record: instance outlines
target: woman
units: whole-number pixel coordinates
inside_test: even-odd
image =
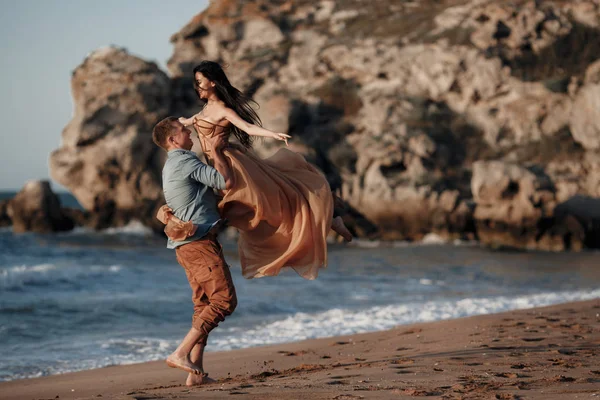
[[[206,101],[204,108],[191,118],[179,118],[183,125],[194,125],[208,162],[211,163],[211,155],[205,144],[206,137],[219,134],[234,135],[240,144],[229,143],[223,153],[230,163],[235,177],[234,187],[221,193],[223,197],[219,203],[219,212],[241,233],[238,244],[243,276],[247,278],[277,275],[284,266],[294,268],[298,274],[307,279],[315,279],[319,269],[327,264],[326,236],[331,227],[349,241],[352,237],[339,216],[333,219],[334,199],[326,178],[301,155],[284,148],[280,149],[272,156],[263,160],[250,151],[253,138],[257,135],[287,142],[289,135],[270,131],[261,127],[260,119],[250,104],[251,100],[231,85],[220,65],[211,61],[205,61],[194,68],[194,85],[199,98]],[[194,227],[180,223],[170,215],[166,218],[175,223],[167,224],[165,231],[170,237],[193,234]]]

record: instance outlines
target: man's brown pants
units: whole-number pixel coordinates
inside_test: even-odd
[[[207,237],[181,246],[176,249],[176,254],[178,262],[185,270],[190,285],[192,289],[192,298],[194,306],[194,312],[191,325],[202,333],[199,343],[205,345],[209,332],[235,310],[237,303],[237,298],[229,267],[224,259],[221,245],[212,234]]]

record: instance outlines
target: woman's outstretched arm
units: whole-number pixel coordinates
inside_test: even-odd
[[[277,140],[284,141],[287,146],[287,141],[292,137],[287,134],[274,132],[256,125],[249,123],[241,118],[235,111],[229,108],[224,107],[223,112],[223,117],[233,124],[233,125],[242,130],[248,134],[252,136],[256,136],[272,138]]]

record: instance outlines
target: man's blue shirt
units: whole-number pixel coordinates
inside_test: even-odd
[[[220,218],[218,211],[216,197],[212,189],[225,189],[225,181],[223,176],[214,168],[201,162],[194,152],[181,149],[176,149],[168,152],[167,160],[162,170],[162,180],[164,195],[168,206],[172,209],[175,216],[184,221],[190,221],[198,226],[196,233],[192,236],[183,241],[173,241],[169,238],[167,247],[173,249],[201,238],[206,235],[209,231]]]

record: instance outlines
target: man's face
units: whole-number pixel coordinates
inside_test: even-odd
[[[179,148],[187,150],[191,150],[193,143],[191,137],[191,130],[186,127],[178,121],[172,122],[175,132],[168,138],[170,147],[175,148]]]

